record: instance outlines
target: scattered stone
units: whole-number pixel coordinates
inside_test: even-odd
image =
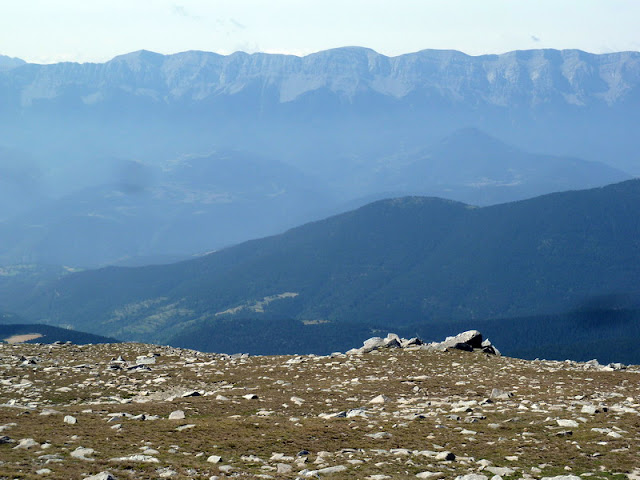
[[[93,455],[92,454],[96,451],[93,449],[89,448],[77,447],[75,450],[70,453],[71,456],[78,459],[86,461],[94,461],[95,459],[87,456]]]
[[[0,448],[22,448],[11,456],[20,461],[0,459],[0,468],[8,478],[22,478],[23,474],[58,477],[66,462],[98,468],[99,463],[111,457],[114,475],[130,477],[138,468],[151,478],[211,478],[221,477],[284,478],[346,477],[385,480],[399,476],[432,479],[510,479],[535,480],[547,472],[576,466],[559,458],[596,458],[592,472],[579,470],[582,480],[603,476],[602,472],[626,471],[631,480],[638,438],[632,427],[640,415],[640,388],[637,383],[638,366],[631,365],[613,374],[615,365],[502,358],[490,359],[468,342],[476,354],[443,353],[414,339],[406,340],[389,333],[371,355],[346,354],[263,357],[231,356],[135,344],[112,346],[56,347],[56,356],[46,352],[47,346],[0,346],[0,396],[6,416],[17,421],[0,426]],[[286,445],[336,445],[334,452],[269,453],[261,460],[250,436],[228,451],[234,433],[221,437],[218,445],[189,444],[192,425],[183,425],[186,411],[202,419],[200,435],[215,438],[215,421],[233,421],[241,434],[269,439],[269,424],[288,430]],[[126,364],[110,360],[119,355],[124,358],[155,358],[152,375],[149,369],[126,370]],[[554,465],[540,464],[528,454],[552,440]],[[421,434],[424,451],[402,448],[414,428]],[[176,424],[157,422],[158,432],[145,436],[146,423],[160,418],[179,420]],[[79,426],[50,433],[57,423],[73,415]],[[480,453],[489,449],[513,453],[500,462],[500,456],[485,461]],[[20,367],[21,354],[38,360],[36,369]],[[171,431],[182,431],[179,445],[170,445]],[[570,469],[558,480],[577,479]],[[482,351],[492,345],[486,339],[481,342]],[[110,453],[104,459],[91,448]],[[201,449],[208,449],[219,454],[207,456]],[[185,400],[184,395],[210,398]],[[146,355],[151,347],[161,356]],[[228,454],[233,464],[221,464]],[[458,457],[444,448],[460,450]],[[137,467],[131,463],[149,463]]]
[[[171,412],[169,415],[169,420],[180,420],[185,419],[185,415],[184,411],[180,410],[178,410]]]
[[[384,404],[389,402],[390,398],[384,395],[378,395],[370,400],[368,403],[373,404]]]
[[[457,458],[456,457],[454,453],[448,451],[445,451],[438,453],[435,457],[436,460],[445,461],[453,461]]]
[[[581,413],[592,415],[594,415],[601,412],[600,411],[599,409],[592,405],[584,405],[581,410]]]
[[[136,364],[139,365],[152,365],[156,363],[156,357],[154,356],[148,356],[144,355],[146,356],[138,356],[136,359]]]
[[[196,425],[194,424],[189,424],[185,425],[177,426],[176,431],[180,432],[191,429],[196,427]]]
[[[501,477],[510,476],[514,474],[515,470],[511,468],[507,467],[486,466],[485,470],[490,472]]]
[[[201,394],[199,391],[195,390],[191,390],[186,392],[181,395],[184,398],[193,397],[197,397],[202,395]]]
[[[298,473],[303,476],[308,478],[313,477],[325,475],[329,475],[342,472],[347,470],[347,467],[343,465],[337,465],[339,466],[326,467],[321,469],[315,470],[304,470]]]
[[[392,435],[390,433],[386,432],[378,432],[374,433],[366,434],[365,436],[375,439],[379,439],[390,438]]]
[[[489,398],[492,400],[507,400],[513,397],[513,393],[502,390],[497,388],[493,388],[492,390]]]
[[[71,425],[78,423],[76,417],[70,415],[66,415],[63,420],[63,422]]]
[[[29,449],[40,446],[41,445],[32,438],[30,438],[20,439],[18,445],[13,448],[15,449]]]
[[[88,477],[83,478],[83,480],[117,480],[115,476],[114,476],[110,473],[106,471],[104,471],[95,475]]]
[[[560,475],[562,476],[548,477],[542,477],[542,479],[540,480],[582,480],[581,477],[573,475]]]
[[[557,421],[556,419],[557,424],[561,427],[565,427],[574,428],[579,426],[578,422],[574,421],[575,420],[562,419],[558,419]]]
[[[160,478],[170,478],[175,476],[178,475],[178,472],[167,467],[163,468],[160,468],[156,470],[156,472]]]
[[[417,474],[416,475],[417,478],[429,480],[433,480],[442,478],[446,475],[442,472],[436,472],[424,471],[426,472],[421,472]]]
[[[119,457],[110,459],[110,461],[115,462],[126,462],[147,463],[159,463],[159,460],[153,456],[140,454],[134,454],[127,456]]]

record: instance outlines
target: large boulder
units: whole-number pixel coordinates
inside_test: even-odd
[[[452,337],[447,337],[443,343],[442,341],[442,346],[449,348],[460,348],[455,345],[463,344],[467,344],[474,349],[478,348],[482,348],[482,344],[483,340],[482,335],[479,331],[475,330],[469,330]],[[468,348],[461,348],[465,350]]]
[[[380,337],[371,337],[365,341],[361,349],[363,353],[368,353],[372,351],[385,346],[385,340]]]

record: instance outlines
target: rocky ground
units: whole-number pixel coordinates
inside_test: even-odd
[[[465,480],[536,479],[566,475],[578,479],[640,478],[640,367],[601,366],[594,362],[527,361],[493,355],[478,349],[474,352],[405,344],[405,348],[360,349],[329,356],[229,356],[141,344],[70,345],[0,344],[0,479],[31,478],[62,479],[107,479],[314,478],[382,480],[388,478],[454,479],[464,475]]]

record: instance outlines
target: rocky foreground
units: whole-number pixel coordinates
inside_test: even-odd
[[[527,361],[503,357],[487,342],[472,336],[432,345],[390,337],[368,340],[362,348],[326,356],[273,356],[221,355],[142,344],[70,345],[0,344],[0,479],[29,478],[64,479],[200,479],[233,478],[430,479],[498,480],[558,477],[574,480],[640,478],[640,367],[602,366],[595,362]]]

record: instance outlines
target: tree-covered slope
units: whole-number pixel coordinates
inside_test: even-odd
[[[631,298],[638,293],[637,280],[640,276],[640,181],[635,180],[596,189],[553,194],[525,201],[480,208],[433,198],[411,197],[377,202],[341,215],[293,229],[281,235],[249,242],[196,259],[171,265],[134,268],[109,268],[68,275],[30,298],[27,303],[5,307],[28,315],[31,320],[72,326],[76,328],[120,338],[164,341],[190,326],[229,318],[293,319],[308,322],[358,323],[393,327],[418,322],[443,323],[452,321],[531,316],[570,311],[604,295],[626,295]]]

